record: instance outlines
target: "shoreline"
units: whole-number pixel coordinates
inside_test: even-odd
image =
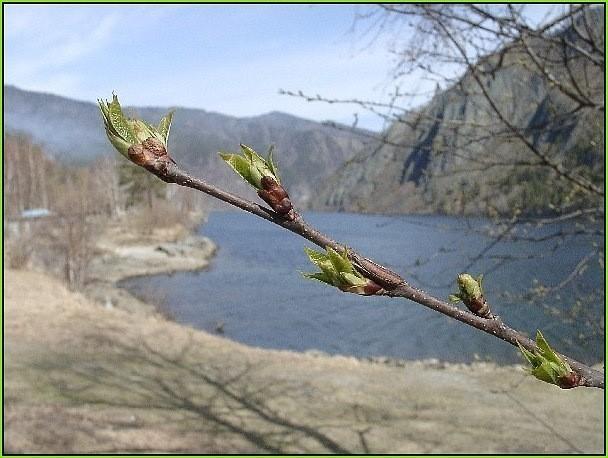
[[[133,242],[131,238],[124,242],[118,242],[111,235],[100,243],[100,253],[92,262],[89,281],[83,292],[85,296],[106,309],[114,308],[145,317],[160,315],[163,319],[181,326],[163,311],[161,307],[153,302],[142,300],[118,284],[128,279],[180,272],[193,272],[206,270],[219,248],[210,238],[190,232],[176,237],[171,234],[157,234],[146,240]],[[199,332],[228,340],[255,350],[285,352],[317,359],[343,359],[380,366],[400,368],[415,367],[441,370],[448,369],[489,370],[497,368],[515,367],[520,368],[519,364],[508,364],[502,365],[489,361],[474,361],[467,363],[452,363],[435,358],[413,359],[412,360],[383,356],[358,356],[338,354],[331,354],[315,349],[303,351],[297,351],[274,348],[270,349],[248,345],[225,337],[220,333],[214,333],[195,328]]]
[[[183,228],[175,228],[171,231],[163,231],[152,234],[148,237],[126,237],[126,241],[121,239],[120,229],[115,228],[104,236],[98,245],[98,252],[92,261],[89,270],[89,279],[83,291],[84,295],[96,303],[108,309],[114,308],[145,316],[163,313],[156,304],[143,301],[118,285],[122,281],[131,278],[161,274],[171,274],[176,272],[197,271],[207,268],[218,249],[217,245],[207,237],[190,232],[184,233]]]
[[[85,296],[106,309],[118,309],[141,316],[159,316],[168,321],[183,326],[172,318],[159,304],[141,299],[119,285],[121,281],[134,278],[181,272],[194,272],[207,270],[219,248],[212,240],[205,236],[197,235],[194,230],[188,231],[181,227],[176,227],[171,230],[160,231],[147,237],[139,237],[127,236],[123,241],[124,233],[120,230],[120,236],[110,233],[105,235],[99,243],[99,253],[91,263],[89,280],[83,292]],[[222,338],[255,349],[303,354],[315,358],[340,358],[353,359],[359,362],[388,367],[404,368],[412,365],[436,370],[455,369],[477,371],[485,371],[500,368],[517,368],[523,372],[524,365],[516,363],[501,364],[493,361],[477,360],[466,362],[450,362],[438,358],[406,359],[384,356],[359,356],[327,353],[317,349],[297,351],[274,348],[270,349],[243,344],[216,333],[194,328],[198,332]],[[599,362],[592,366],[604,370],[604,362]]]

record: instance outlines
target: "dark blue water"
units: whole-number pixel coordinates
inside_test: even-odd
[[[316,349],[329,353],[362,356],[386,356],[405,359],[430,358],[463,362],[481,358],[503,363],[520,361],[517,351],[511,346],[407,300],[349,295],[315,281],[303,279],[298,272],[314,270],[303,252],[306,240],[250,215],[231,212],[214,212],[199,232],[218,243],[219,249],[208,270],[137,278],[123,281],[121,285],[140,297],[156,302],[179,322],[213,332],[218,323],[224,323],[224,336],[249,345],[301,351]],[[556,248],[554,238],[544,242],[504,242],[492,247],[469,271],[475,274],[486,271],[484,286],[494,312],[515,327],[534,335],[537,327],[561,350],[591,363],[603,359],[603,339],[589,331],[582,318],[568,323],[563,313],[585,292],[595,292],[601,299],[592,299],[584,314],[603,318],[603,274],[595,260],[574,283],[544,300],[563,315],[549,314],[542,306],[521,298],[521,294],[535,285],[534,280],[549,284],[557,283],[567,276],[584,255],[594,250],[592,237],[578,235],[567,239]],[[481,219],[467,220],[441,216],[414,216],[394,217],[323,213],[310,213],[305,218],[323,232],[403,274],[412,283],[444,299],[456,289],[453,280],[492,240],[474,231],[490,224]],[[529,229],[534,237],[556,231],[545,228]]]

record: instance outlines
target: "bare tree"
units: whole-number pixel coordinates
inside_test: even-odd
[[[80,290],[85,285],[89,265],[95,250],[95,239],[103,227],[102,221],[106,218],[99,210],[99,198],[105,193],[103,188],[95,189],[97,174],[96,169],[79,168],[81,169],[68,169],[64,172],[66,177],[61,187],[62,194],[55,199],[54,204],[56,217],[53,222],[54,226],[47,237],[52,241],[52,248],[63,256],[63,273],[64,279],[69,288],[73,290]]]
[[[603,130],[604,96],[603,16],[599,7],[591,5],[571,6],[535,28],[527,22],[523,5],[483,5],[409,4],[405,5],[386,5],[361,16],[361,21],[370,21],[383,33],[409,37],[404,43],[396,40],[392,52],[398,57],[393,76],[396,88],[387,102],[352,99],[342,100],[282,91],[312,102],[351,103],[387,119],[387,130],[377,137],[381,143],[403,149],[417,145],[415,134],[430,123],[441,122],[440,130],[426,149],[435,158],[450,156],[450,168],[426,170],[425,180],[443,180],[452,193],[460,187],[458,177],[467,174],[470,182],[485,182],[482,194],[466,203],[465,213],[483,212],[511,217],[515,213],[529,214],[537,213],[552,214],[557,222],[575,218],[587,218],[593,223],[603,216]],[[417,106],[423,93],[402,91],[399,86],[405,76],[413,75],[447,89],[434,93],[448,99],[462,101],[463,113],[440,113]],[[530,202],[530,197],[538,197],[532,186],[515,189],[520,194],[507,201],[503,198],[509,184],[504,175],[524,175],[535,185],[552,184],[544,192],[545,200]],[[442,208],[449,213],[458,213],[460,205]],[[497,87],[508,77],[511,87]],[[535,93],[537,97],[529,100],[518,97]],[[553,219],[545,217],[540,223],[549,225]],[[491,173],[493,169],[502,170],[500,177]],[[502,74],[502,82],[496,78]]]
[[[103,227],[108,216],[115,215],[118,206],[117,171],[111,161],[103,161],[91,167],[67,167],[56,162],[47,155],[40,146],[35,145],[26,137],[19,135],[6,135],[4,139],[4,217],[10,224],[5,236],[9,265],[15,268],[24,268],[31,262],[62,277],[71,289],[81,289],[86,280],[88,266],[94,252],[94,238]],[[42,212],[36,219],[22,215],[25,209],[44,208],[48,212]],[[64,259],[60,264],[56,259]]]
[[[96,210],[100,211],[106,214],[110,217],[114,217],[124,211],[126,206],[126,201],[125,196],[121,193],[119,179],[118,158],[114,155],[99,157],[92,166],[96,172],[93,177],[92,188],[98,190],[96,201]]]
[[[18,134],[6,134],[4,138],[4,200],[5,216],[19,216],[23,210],[37,208],[47,208],[49,203],[49,184],[47,178],[52,167],[52,161],[47,157],[39,146],[33,144],[28,137]]]
[[[385,120],[386,129],[377,136],[378,150],[361,159],[377,167],[372,194],[361,197],[361,189],[352,189],[346,199],[352,202],[348,210],[369,209],[372,204],[389,211],[407,200],[410,204],[409,211],[431,210],[451,214],[483,214],[492,218],[493,224],[486,228],[470,227],[490,239],[477,253],[464,254],[463,270],[470,270],[493,254],[493,247],[504,242],[551,242],[554,251],[577,236],[589,236],[593,241],[570,272],[553,284],[534,283],[521,297],[569,320],[576,314],[590,323],[589,332],[603,335],[602,317],[584,317],[589,305],[603,301],[603,291],[578,291],[573,309],[565,311],[552,306],[552,298],[566,287],[576,288],[576,280],[591,264],[604,268],[603,224],[604,214],[604,83],[605,77],[604,6],[594,5],[555,5],[542,11],[536,7],[508,4],[386,4],[363,11],[357,21],[378,37],[390,37],[390,50],[396,60],[392,76],[395,88],[386,101],[334,98],[288,90],[283,93],[316,102],[352,104]],[[432,163],[420,176],[412,172],[417,156]],[[518,256],[503,256],[495,259],[494,270],[509,265]],[[395,170],[402,174],[391,182],[400,192],[382,186]],[[423,82],[420,90],[403,89],[414,79]],[[383,156],[400,158],[383,163]],[[426,133],[429,142],[419,140]]]

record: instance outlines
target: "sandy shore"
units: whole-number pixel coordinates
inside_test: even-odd
[[[69,292],[60,283],[43,274],[24,271],[6,271],[5,276],[5,453],[135,453],[139,452],[204,453],[599,453],[603,452],[604,391],[588,388],[564,391],[526,376],[520,367],[497,367],[491,364],[451,365],[410,362],[398,367],[370,363],[347,357],[328,357],[252,348],[173,323],[155,314],[148,315],[101,307],[82,295]]]
[[[97,244],[97,253],[90,265],[87,284],[84,290],[86,296],[107,308],[116,308],[140,315],[148,315],[156,312],[154,305],[140,301],[125,290],[115,286],[119,281],[131,277],[203,269],[207,267],[217,248],[211,240],[206,237],[189,234],[180,226],[153,232],[147,236],[129,232],[124,225],[115,225],[105,232]]]

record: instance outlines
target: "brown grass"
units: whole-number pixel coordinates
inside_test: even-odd
[[[303,354],[255,349],[171,323],[159,317],[142,318],[119,310],[106,310],[65,289],[58,282],[38,273],[8,270],[5,281],[5,451],[15,453],[108,453],[112,452],[267,453],[600,453],[603,449],[603,391],[585,388],[563,391],[525,376],[519,367],[500,368],[486,364],[435,369],[414,361],[401,368],[372,364],[345,357],[315,357]]]

